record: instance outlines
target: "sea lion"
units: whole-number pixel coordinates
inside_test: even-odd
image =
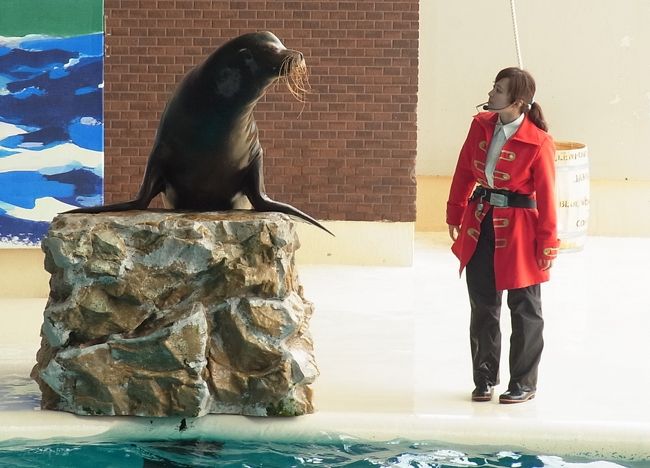
[[[255,211],[275,211],[297,216],[333,234],[315,219],[291,205],[271,200],[265,192],[263,177],[263,150],[259,142],[257,128],[253,115],[255,105],[271,85],[281,79],[285,80],[290,91],[298,97],[305,92],[307,71],[303,54],[286,48],[272,32],[256,32],[242,35],[229,41],[217,49],[200,65],[190,71],[184,78],[168,102],[162,116],[137,197],[130,201],[108,205],[75,209],[69,213],[92,213],[146,209],[155,196],[162,193],[165,206],[172,209],[211,211],[229,210],[241,205],[242,198],[247,197]]]

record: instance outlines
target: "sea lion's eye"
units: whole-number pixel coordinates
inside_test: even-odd
[[[252,53],[251,52],[248,48],[243,48],[239,50],[239,54],[245,59],[252,59],[253,57]]]

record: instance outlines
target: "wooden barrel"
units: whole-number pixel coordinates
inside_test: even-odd
[[[560,252],[572,252],[582,250],[586,241],[588,225],[590,197],[589,168],[589,163],[587,146],[581,143],[569,142],[555,142],[556,189],[558,228],[558,236],[561,242],[560,247]]]

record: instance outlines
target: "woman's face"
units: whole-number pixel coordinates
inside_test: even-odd
[[[498,81],[494,83],[492,90],[488,94],[489,97],[488,104],[491,109],[499,110],[504,109],[508,107],[513,103],[510,98],[508,93],[509,85],[509,78],[503,78]]]

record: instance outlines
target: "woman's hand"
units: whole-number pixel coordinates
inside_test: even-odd
[[[552,260],[544,259],[537,259],[537,263],[539,268],[543,271],[548,270],[552,267],[553,263],[553,261]]]
[[[455,241],[457,240],[460,229],[460,226],[458,225],[448,225],[449,234],[452,240]]]

